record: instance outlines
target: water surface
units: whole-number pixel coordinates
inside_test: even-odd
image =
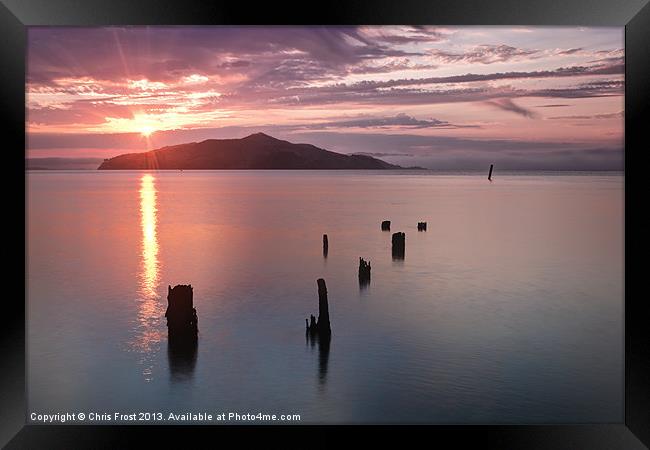
[[[491,184],[483,175],[439,175],[413,172],[321,171],[203,171],[161,172],[36,171],[27,173],[28,261],[28,398],[30,412],[196,411],[301,414],[302,423],[509,423],[621,422],[623,413],[623,176],[619,174],[497,174]],[[192,283],[200,330],[196,355],[168,354],[165,318],[167,285]],[[333,335],[328,353],[305,341],[304,319],[318,310],[317,277],[327,281]],[[391,258],[391,233],[379,230],[382,219],[392,220],[391,232],[406,232],[406,252],[403,261]],[[372,276],[369,286],[360,286],[357,276],[358,257],[371,260]],[[322,255],[322,234],[329,234],[329,256]],[[417,232],[417,221],[428,221],[427,232]]]

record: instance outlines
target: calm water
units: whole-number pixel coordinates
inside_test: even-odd
[[[28,172],[28,409],[37,412],[187,412],[300,413],[303,423],[462,423],[621,422],[623,415],[623,175],[497,175],[491,184],[481,175],[441,175],[402,173],[284,171],[110,172],[47,172]],[[165,318],[167,285],[192,283],[200,330],[197,355],[181,359],[168,355]],[[318,311],[316,278],[326,279],[333,333],[329,355],[305,342],[304,318]],[[391,233],[379,231],[382,219],[392,220],[392,232],[406,232],[405,260],[391,260]],[[372,260],[372,282],[362,289],[357,278],[358,257]],[[329,235],[329,255],[323,259],[322,234]],[[418,220],[428,221],[428,232],[417,232]]]

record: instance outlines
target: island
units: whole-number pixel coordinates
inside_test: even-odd
[[[104,160],[98,168],[100,170],[116,170],[151,169],[174,170],[207,169],[374,169],[402,169],[402,167],[366,155],[354,154],[347,155],[322,149],[310,144],[287,142],[262,133],[256,133],[240,139],[210,139],[203,141],[164,147],[146,152],[124,154]]]

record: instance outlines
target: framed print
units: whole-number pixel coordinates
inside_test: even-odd
[[[650,7],[644,2],[489,2],[348,2],[315,9],[198,2],[2,1],[2,99],[7,161],[7,242],[25,241],[5,258],[12,294],[5,299],[2,441],[8,448],[139,447],[138,442],[172,444],[224,436],[316,442],[343,428],[401,442],[414,434],[451,443],[511,448],[643,448],[649,441],[647,311],[634,286],[641,266],[627,263],[646,240],[628,226],[646,223],[633,199],[628,170],[641,171],[647,113]]]

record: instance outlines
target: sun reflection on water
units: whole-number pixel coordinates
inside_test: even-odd
[[[140,180],[140,209],[142,236],[141,253],[141,266],[139,274],[139,304],[137,324],[137,336],[132,348],[141,354],[141,363],[143,367],[143,374],[146,381],[151,381],[153,377],[153,368],[154,356],[158,352],[163,335],[161,319],[165,311],[158,295],[160,263],[158,257],[159,248],[157,234],[157,202],[155,177],[150,174],[144,174]]]
[[[156,229],[157,223],[156,193],[153,175],[146,174],[141,177],[140,200],[140,204],[142,235],[142,247],[143,267],[141,285],[143,295],[152,298],[157,296],[158,274],[158,245]]]

